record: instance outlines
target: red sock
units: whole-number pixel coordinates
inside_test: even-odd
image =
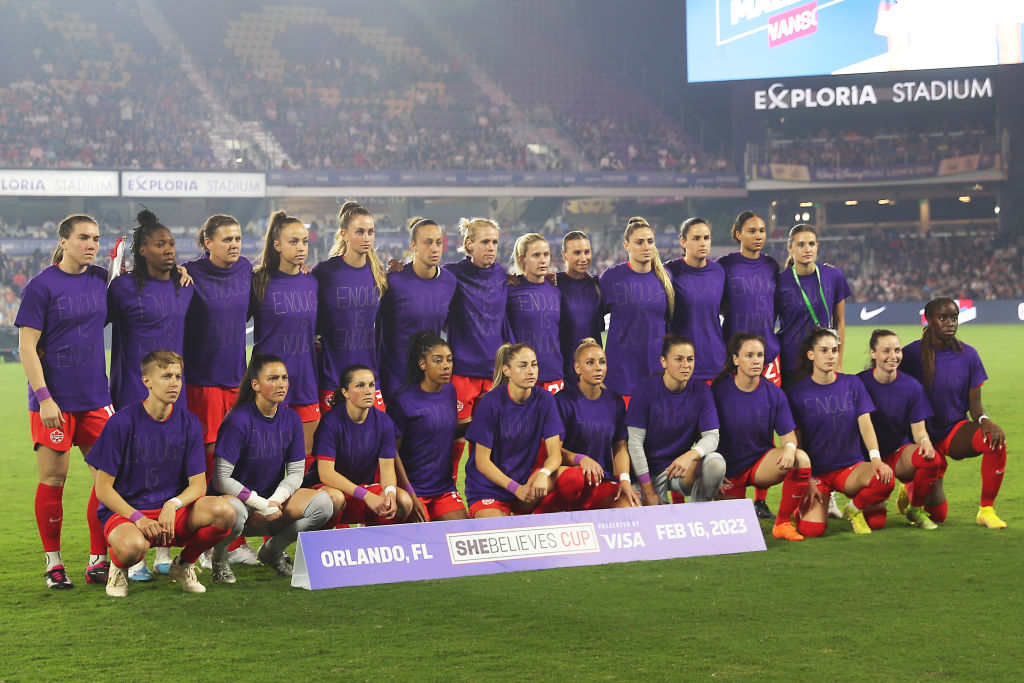
[[[827,525],[825,522],[812,522],[804,520],[800,520],[798,530],[805,538],[818,537],[822,536],[825,532]]]
[[[107,546],[103,530],[103,524],[97,515],[99,503],[93,486],[87,506],[87,519],[89,527],[90,541],[90,554],[95,555],[107,555]]]
[[[112,563],[119,568],[123,569],[127,569],[136,563],[122,562],[111,549],[109,556]]]
[[[887,515],[887,510],[885,506],[876,507],[872,506],[863,510],[864,517],[869,526],[873,530],[879,530],[885,526]]]
[[[925,510],[933,521],[938,524],[943,522],[947,519],[948,506],[948,502],[945,501],[938,505],[925,506]]]
[[[569,510],[577,505],[582,494],[584,486],[582,471],[579,467],[570,467],[562,472],[557,478],[553,490],[548,494],[544,498],[534,511],[535,514]]]
[[[1007,456],[1005,443],[997,449],[992,449],[989,444],[984,441],[982,432],[979,428],[972,437],[972,447],[982,454],[981,471],[981,477],[982,483],[980,501],[981,506],[992,506],[1001,486],[1004,474]]]
[[[459,473],[461,461],[466,445],[464,441],[458,441],[453,443],[451,455],[453,481],[457,481]]]
[[[782,483],[782,491],[776,524],[782,524],[790,521],[793,514],[803,499],[809,484],[811,473],[811,468],[794,468],[789,471]],[[767,489],[756,489],[758,496]]]
[[[62,500],[63,486],[51,486],[38,483],[35,499],[35,515],[42,544],[45,552],[54,552],[60,550],[62,519]]]
[[[228,547],[228,552],[232,551],[240,547],[246,543],[246,539],[244,536],[240,536],[230,543]]]
[[[215,526],[211,525],[202,527],[195,532],[188,540],[185,544],[180,555],[183,562],[191,564],[197,560],[202,553],[216,545],[231,533],[230,525],[226,530]]]
[[[873,475],[866,486],[853,497],[852,502],[858,509],[863,510],[869,506],[883,501],[887,499],[893,490],[895,483],[895,479],[890,480],[888,484],[883,484],[880,480],[877,475]]]
[[[925,460],[921,454],[921,449],[916,449],[912,456],[912,463],[916,469],[913,480],[905,486],[911,505],[915,507],[923,506],[935,485],[946,459],[938,452],[932,460]]]
[[[755,493],[754,500],[755,502],[760,501],[766,501],[768,489],[764,488],[755,488]]]

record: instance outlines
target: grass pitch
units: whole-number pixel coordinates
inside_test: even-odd
[[[46,589],[32,503],[37,477],[24,406],[25,380],[20,365],[0,364],[0,440],[7,445],[0,456],[10,495],[0,538],[0,636],[4,644],[0,680],[315,679],[643,679],[742,678],[837,680],[914,680],[933,677],[994,680],[1020,679],[1019,650],[1024,628],[1024,593],[1021,589],[1024,476],[1020,464],[1024,402],[1020,395],[1024,327],[967,325],[960,337],[978,348],[990,377],[983,391],[985,410],[1007,431],[1010,455],[1007,474],[996,508],[1010,527],[994,532],[975,525],[980,480],[978,460],[951,463],[946,480],[950,519],[935,533],[908,527],[890,504],[889,526],[869,537],[854,536],[847,522],[833,520],[825,537],[792,544],[767,537],[768,552],[563,569],[311,592],[293,589],[266,568],[238,568],[236,586],[212,585],[208,571],[200,576],[210,589],[205,595],[184,595],[163,576],[151,584],[133,584],[128,599],[108,599],[101,586],[85,585],[83,572],[89,546],[84,515],[90,480],[76,449],[65,493],[64,558],[77,588],[60,594]],[[849,328],[846,371],[863,366],[869,327]],[[899,328],[905,344],[920,334],[919,327]],[[771,490],[769,504],[777,503],[778,489]]]

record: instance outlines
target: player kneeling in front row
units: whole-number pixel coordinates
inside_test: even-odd
[[[206,589],[197,579],[193,564],[201,554],[227,536],[234,521],[234,511],[226,499],[206,496],[205,457],[199,419],[175,403],[182,389],[182,357],[172,351],[152,351],[142,361],[142,380],[149,393],[147,398],[118,412],[110,419],[87,457],[87,462],[96,469],[96,492],[101,504],[98,511],[113,561],[106,588],[107,595],[124,598],[128,591],[127,569],[144,557],[151,545],[183,545],[182,553],[171,564],[169,575],[187,593],[203,593]]]
[[[213,580],[219,583],[235,583],[235,577],[228,562],[228,545],[238,536],[270,536],[256,554],[260,562],[271,567],[281,576],[291,576],[292,569],[285,552],[301,532],[319,529],[330,519],[333,512],[332,502],[327,493],[301,487],[305,468],[305,453],[302,423],[296,411],[279,409],[288,394],[289,378],[285,364],[277,356],[255,352],[240,386],[237,402],[225,418],[218,431],[211,488],[224,495],[235,511],[235,520],[230,534],[212,550]]]

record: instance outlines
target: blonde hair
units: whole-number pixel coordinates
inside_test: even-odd
[[[574,363],[580,363],[580,359],[583,354],[590,349],[595,348],[604,352],[603,347],[592,337],[582,338],[581,342],[575,350],[573,356]],[[600,385],[601,389],[605,389],[606,387],[603,381]]]
[[[517,238],[510,256],[508,272],[515,275],[525,275],[525,271],[520,262],[524,259],[528,249],[532,244],[543,241],[547,243],[546,237],[538,233],[528,233]]]
[[[666,293],[669,315],[672,316],[674,309],[674,289],[670,278],[661,261],[656,245],[652,258],[652,270],[662,285]],[[654,231],[644,217],[637,216],[629,219],[623,235],[623,241],[628,243],[630,237],[636,230],[645,228]]]
[[[497,349],[495,360],[495,365],[491,391],[508,384],[509,380],[502,371],[503,366],[509,366],[513,357],[521,351],[526,350],[534,351],[528,344],[522,343],[504,343]]]
[[[413,243],[417,242],[418,233],[421,228],[432,226],[440,227],[436,222],[428,218],[417,216],[409,219],[407,223],[410,236],[410,242]]]
[[[352,219],[358,216],[366,216],[372,219],[372,215],[360,203],[353,201],[346,201],[339,210],[338,219],[338,229],[335,235],[333,244],[328,256],[331,258],[335,256],[342,256],[347,252],[348,244],[344,236]],[[384,292],[387,288],[386,272],[374,248],[370,249],[367,255],[374,281],[378,291],[378,298],[382,298]]]
[[[469,255],[464,246],[467,240],[475,240],[477,233],[480,229],[491,227],[500,232],[500,227],[496,221],[488,218],[476,217],[472,218],[461,218],[458,223],[458,230],[462,239],[460,246],[457,249],[458,252]]]

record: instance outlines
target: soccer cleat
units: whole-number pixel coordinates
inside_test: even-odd
[[[928,530],[933,530],[939,527],[929,516],[923,507],[910,506],[906,508],[906,516],[911,525]]]
[[[203,553],[200,556],[199,564],[202,569],[212,569],[212,550],[208,550]]]
[[[128,576],[123,568],[112,565],[109,570],[108,580],[106,586],[106,595],[113,597],[126,597],[128,594]]]
[[[173,561],[169,569],[169,578],[173,581],[178,582],[181,586],[183,592],[188,593],[203,593],[207,590],[198,580],[196,573],[196,567],[192,563],[187,564],[182,562],[180,556]]]
[[[144,560],[129,568],[128,577],[131,581],[142,582],[148,582],[153,580],[153,575],[146,565]],[[110,584],[110,580],[108,578],[108,588]],[[113,572],[113,566],[110,571]]]
[[[156,555],[154,561],[154,571],[158,574],[167,575],[168,573],[171,561],[170,549],[165,547],[158,547],[156,550]]]
[[[763,519],[770,519],[775,517],[775,515],[770,509],[765,501],[761,500],[756,500],[754,503],[754,509],[757,517]]]
[[[853,530],[856,534],[868,534],[873,531],[864,516],[862,511],[858,509],[854,506],[851,500],[845,507],[843,511],[843,516],[847,518],[852,524]]]
[[[836,493],[834,491],[830,493],[828,508],[828,516],[837,519],[842,519],[844,515],[843,511],[839,508],[836,497]]]
[[[779,539],[793,541],[802,541],[806,538],[798,532],[792,522],[784,522],[773,527],[772,532],[773,537]]]
[[[251,566],[258,566],[260,563],[256,552],[246,543],[233,550],[229,551],[228,556],[228,561],[232,564],[239,564]]]
[[[48,589],[49,588],[57,590],[72,589],[74,585],[67,575],[63,565],[56,565],[44,573]]]
[[[274,554],[267,550],[266,543],[260,547],[256,555],[261,563],[274,569],[278,575],[286,577],[291,577],[293,572],[289,559],[286,553]]]
[[[105,560],[89,566],[88,566],[85,573],[87,583],[94,584],[106,584],[108,580],[108,575],[111,564],[109,561]]]
[[[223,584],[232,584],[236,583],[236,578],[226,557],[222,559],[213,558],[212,563],[213,582]]]
[[[977,524],[985,526],[991,529],[999,529],[1006,528],[1007,524],[997,515],[992,506],[980,506],[976,519]]]
[[[910,500],[909,493],[903,482],[897,480],[896,483],[897,505],[898,511],[901,515],[907,513],[910,506]]]

